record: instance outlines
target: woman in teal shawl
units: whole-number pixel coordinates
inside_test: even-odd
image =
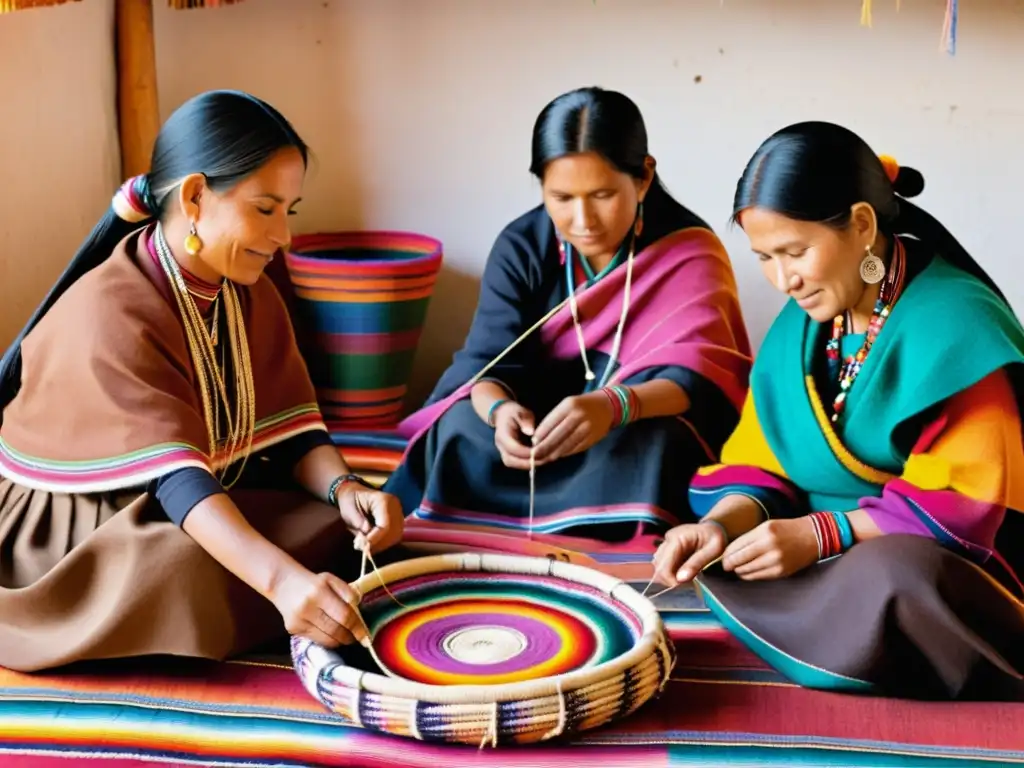
[[[671,586],[693,580],[708,606],[735,635],[792,681],[811,687],[927,698],[1024,699],[1024,593],[1018,576],[1024,572],[1024,457],[1020,416],[1024,331],[999,289],[950,233],[935,219],[905,199],[923,190],[922,175],[874,153],[855,133],[825,122],[790,126],[768,139],[753,156],[738,184],[733,211],[771,283],[790,298],[758,352],[741,421],[722,452],[721,463],[698,471],[690,486],[690,502],[701,522],[672,529],[655,555],[656,579]]]

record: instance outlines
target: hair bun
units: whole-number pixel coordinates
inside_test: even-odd
[[[148,177],[144,174],[129,179],[123,183],[113,197],[111,205],[118,217],[125,221],[132,223],[142,223],[154,217],[154,208],[150,191]]]
[[[923,175],[915,169],[910,167],[901,166],[893,183],[893,187],[896,194],[904,198],[909,198],[917,196],[924,190],[925,182]]]

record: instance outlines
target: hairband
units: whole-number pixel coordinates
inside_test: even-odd
[[[132,223],[141,223],[153,218],[154,214],[150,207],[144,202],[147,196],[148,178],[144,175],[139,175],[131,178],[124,182],[113,197],[111,205],[117,216],[123,220]]]
[[[879,159],[887,176],[891,183],[895,184],[900,172],[900,166],[897,160],[891,156],[887,155],[880,155]]]

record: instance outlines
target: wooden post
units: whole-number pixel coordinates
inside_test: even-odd
[[[153,24],[153,0],[116,0],[116,36],[118,91],[118,108],[120,143],[123,177],[128,178],[148,171],[153,147],[160,125]]]

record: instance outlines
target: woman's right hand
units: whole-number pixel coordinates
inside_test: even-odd
[[[289,634],[302,636],[328,649],[356,642],[364,643],[367,636],[365,627],[357,613],[357,596],[350,586],[334,574],[326,573],[315,574],[299,566],[283,578],[270,595],[270,599],[282,616]]]
[[[655,581],[669,587],[674,587],[689,582],[707,566],[722,555],[728,543],[726,533],[720,525],[710,522],[680,525],[668,531],[663,542],[654,555]]]
[[[511,468],[529,470],[531,446],[523,442],[524,437],[531,443],[535,427],[535,417],[531,411],[518,403],[511,401],[499,405],[494,414],[495,443],[504,465]]]

